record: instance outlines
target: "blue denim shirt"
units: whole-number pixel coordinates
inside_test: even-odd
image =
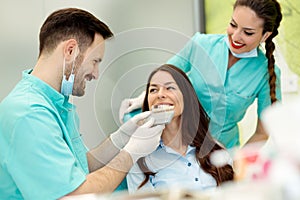
[[[159,147],[152,153],[145,158],[145,162],[148,167],[152,172],[156,172],[155,176],[150,176],[150,180],[139,190],[146,191],[153,191],[157,189],[168,189],[176,187],[182,188],[186,188],[190,190],[199,190],[197,191],[208,189],[215,188],[217,184],[214,178],[209,174],[203,171],[197,162],[195,155],[195,147],[188,146],[187,151],[185,156],[180,155],[180,154],[169,147],[164,145],[161,140]],[[136,192],[138,187],[144,179],[144,175],[137,164],[135,164],[130,171],[127,176],[128,192],[132,193]]]

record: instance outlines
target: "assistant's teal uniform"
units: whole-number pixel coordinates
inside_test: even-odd
[[[23,71],[23,78],[14,89],[0,104],[0,199],[57,199],[71,192],[84,182],[88,171],[88,165],[86,155],[87,149],[83,143],[78,128],[78,118],[75,106],[68,102],[68,98],[62,95],[44,82],[34,76],[30,75],[31,70]]]
[[[228,148],[239,145],[239,132],[237,123],[243,118],[247,109],[254,101],[257,97],[257,110],[258,118],[260,118],[261,113],[265,108],[271,104],[270,98],[269,79],[269,75],[267,65],[267,59],[261,49],[258,49],[258,56],[250,58],[243,58],[238,61],[227,71],[229,50],[226,44],[225,39],[228,35],[208,34],[204,34],[196,33],[181,51],[167,62],[176,66],[183,70],[189,77],[195,89],[199,99],[211,119],[210,128],[211,132],[214,137]],[[276,89],[277,100],[281,100],[280,77],[280,69],[275,65],[275,72],[277,76]]]

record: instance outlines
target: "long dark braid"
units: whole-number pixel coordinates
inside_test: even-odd
[[[280,23],[282,19],[282,16],[280,4],[275,0],[237,0],[234,5],[234,9],[238,6],[244,6],[248,7],[254,11],[257,15],[260,18],[264,20],[263,34],[267,32],[272,32],[272,33],[267,39],[265,42],[266,56],[268,60],[269,83],[270,89],[270,93],[271,103],[273,103],[277,101],[276,96],[276,76],[274,67],[275,63],[275,61],[273,53],[275,49],[275,45],[272,41],[274,37],[278,35],[278,30]]]

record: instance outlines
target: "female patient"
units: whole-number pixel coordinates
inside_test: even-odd
[[[231,165],[227,163],[221,167],[214,166],[210,161],[210,157],[213,151],[224,149],[211,136],[208,131],[209,121],[208,117],[198,99],[190,81],[185,74],[178,68],[172,65],[165,64],[160,67],[151,73],[148,80],[143,107],[143,111],[151,110],[152,106],[163,105],[167,105],[174,106],[174,114],[173,118],[169,124],[167,124],[162,134],[161,142],[158,148],[151,154],[139,160],[127,175],[128,191],[132,193],[139,189],[146,190],[164,189],[177,186],[181,188],[185,188],[195,190],[203,190],[209,188],[214,188],[224,182],[233,179],[233,170]]]

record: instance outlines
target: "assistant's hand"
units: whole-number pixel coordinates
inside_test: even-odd
[[[122,125],[123,121],[124,114],[128,113],[136,109],[141,108],[145,97],[146,92],[144,90],[138,97],[130,99],[124,99],[121,103],[121,105],[119,111],[119,119]]]
[[[136,130],[139,127],[138,122],[142,121],[149,117],[151,112],[149,111],[147,111],[136,115],[125,123],[116,131],[110,135],[111,140],[115,146],[119,149],[121,149],[126,145],[129,140],[131,136]]]
[[[154,122],[153,118],[150,119],[150,120],[138,128],[132,136],[127,144],[124,148],[124,150],[128,152],[131,156],[134,164],[140,157],[143,157],[151,153],[156,149],[159,144],[162,132],[165,127],[165,125],[159,125],[153,126]]]

